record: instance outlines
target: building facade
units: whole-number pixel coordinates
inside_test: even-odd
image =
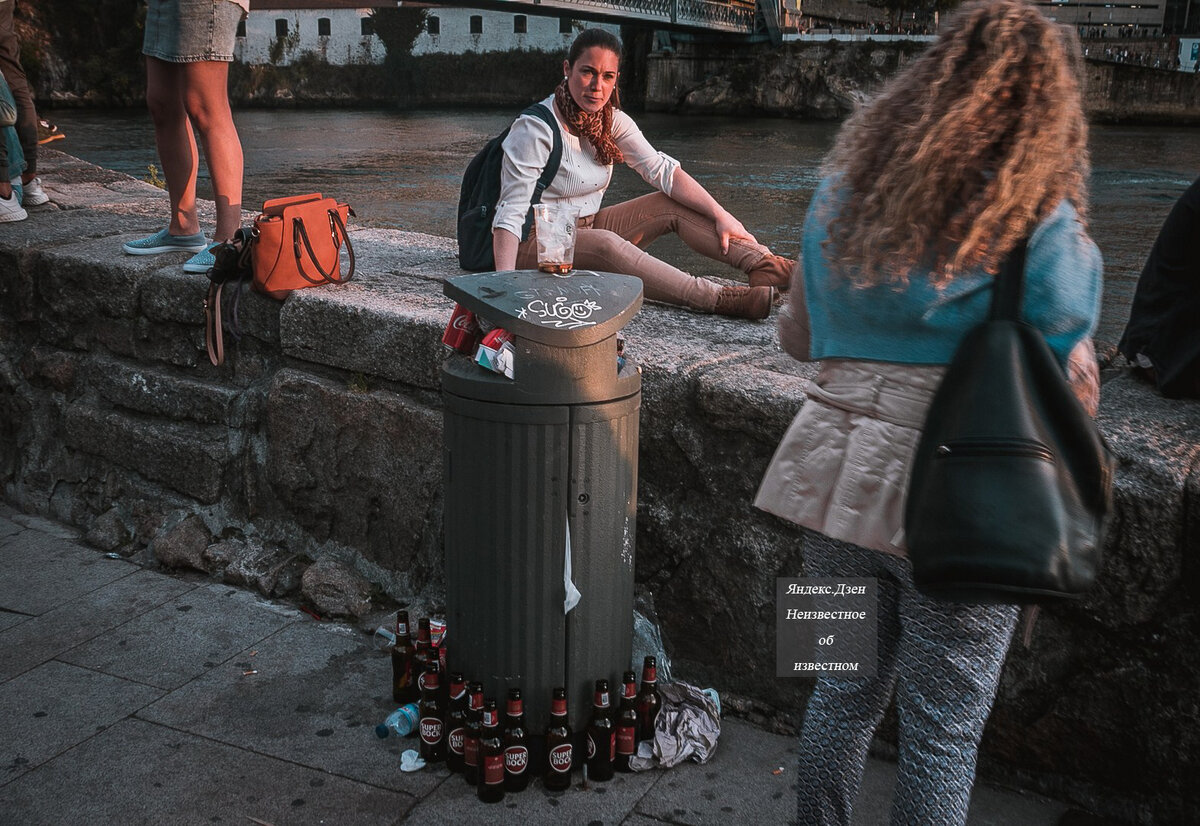
[[[568,19],[453,7],[431,7],[427,11],[424,31],[416,39],[412,50],[415,55],[437,53],[460,54],[468,52],[519,50],[564,51],[579,31],[586,26],[606,29],[619,36],[620,28],[617,24],[585,23]]]
[[[371,16],[375,8],[395,7],[395,0],[252,0],[249,14],[239,29],[234,59],[251,64],[272,63],[285,66],[304,54],[313,54],[330,63],[339,65],[381,63],[386,55],[384,44],[375,33]]]
[[[334,65],[379,64],[386,58],[386,47],[374,30],[372,14],[377,8],[396,8],[396,0],[252,0],[249,15],[239,28],[234,58],[244,63],[286,65],[308,53]],[[426,9],[425,27],[413,44],[413,55],[520,50],[564,51],[584,24],[567,19],[501,12],[413,4]],[[605,28],[619,35],[618,24],[585,24]]]

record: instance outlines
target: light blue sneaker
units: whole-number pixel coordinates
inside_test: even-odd
[[[187,260],[183,266],[184,273],[205,274],[215,265],[215,257],[212,250],[220,245],[219,242],[210,244]]]
[[[123,249],[125,253],[133,255],[149,255],[177,251],[198,252],[206,249],[208,243],[204,236],[201,232],[185,236],[175,236],[170,234],[166,228],[145,238],[123,244]]]

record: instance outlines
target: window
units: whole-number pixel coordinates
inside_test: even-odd
[[[523,34],[527,33],[527,19],[525,15],[514,15],[513,20],[513,32],[516,34]]]
[[[479,15],[472,15],[469,22],[470,28],[470,34],[475,35],[483,34],[483,18]]]
[[[366,16],[361,18],[360,19],[360,33],[362,37],[369,37],[375,35],[374,18],[370,16]]]
[[[277,38],[285,38],[288,34],[288,23],[287,19],[280,18],[275,20],[275,34]]]
[[[563,17],[559,19],[559,34],[571,34],[573,30],[573,20]]]
[[[317,35],[323,37],[329,37],[331,33],[331,22],[329,18],[323,18],[317,18]]]
[[[246,37],[246,23],[245,18],[239,21],[236,32],[236,37],[242,38]]]
[[[429,16],[426,20],[426,31],[431,36],[436,36],[440,35],[440,18],[436,16]]]

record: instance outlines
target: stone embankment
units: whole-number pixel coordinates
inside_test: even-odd
[[[96,547],[150,564],[189,566],[270,594],[300,591],[321,611],[359,616],[389,599],[435,609],[442,598],[440,334],[452,308],[440,291],[443,278],[459,273],[451,240],[400,231],[353,229],[359,273],[349,285],[301,291],[281,303],[247,293],[239,307],[243,336],[221,369],[207,363],[201,314],[207,280],[180,272],[181,256],[129,258],[119,243],[159,228],[167,208],[163,192],[49,150],[40,170],[53,203],[0,230],[0,482],[8,502],[79,527]],[[1200,773],[1200,619],[1198,615],[1200,540],[1200,403],[1167,401],[1117,370],[1104,387],[1100,424],[1119,461],[1114,515],[1102,580],[1086,601],[1042,612],[1029,647],[1015,644],[984,745],[980,772],[1140,823],[1183,823],[1199,808],[1195,779]],[[636,576],[642,595],[652,597],[679,678],[718,688],[734,710],[790,726],[798,717],[809,684],[774,675],[775,579],[800,572],[802,551],[796,530],[748,505],[774,448],[801,403],[811,367],[796,364],[779,350],[774,325],[706,317],[648,304],[626,329],[629,353],[643,368]]]
[[[876,89],[928,45],[924,42],[860,35],[835,36],[810,36],[775,47],[733,48],[710,45],[681,48],[673,52],[651,54],[648,59],[645,105],[649,111],[791,117],[831,120],[846,117]],[[1179,124],[1200,124],[1200,75],[1088,57],[1085,70],[1085,110],[1090,118],[1098,121]],[[1130,41],[1132,48],[1149,51],[1145,41]],[[1089,41],[1098,56],[1104,54],[1099,41]],[[1120,47],[1119,41],[1104,41]]]

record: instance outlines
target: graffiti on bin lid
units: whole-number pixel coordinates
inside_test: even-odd
[[[595,325],[597,321],[591,320],[592,315],[602,310],[601,305],[590,299],[571,301],[566,296],[559,296],[550,300],[539,298],[533,299],[517,311],[517,317],[523,320],[534,322],[542,325],[562,329],[576,329]]]

